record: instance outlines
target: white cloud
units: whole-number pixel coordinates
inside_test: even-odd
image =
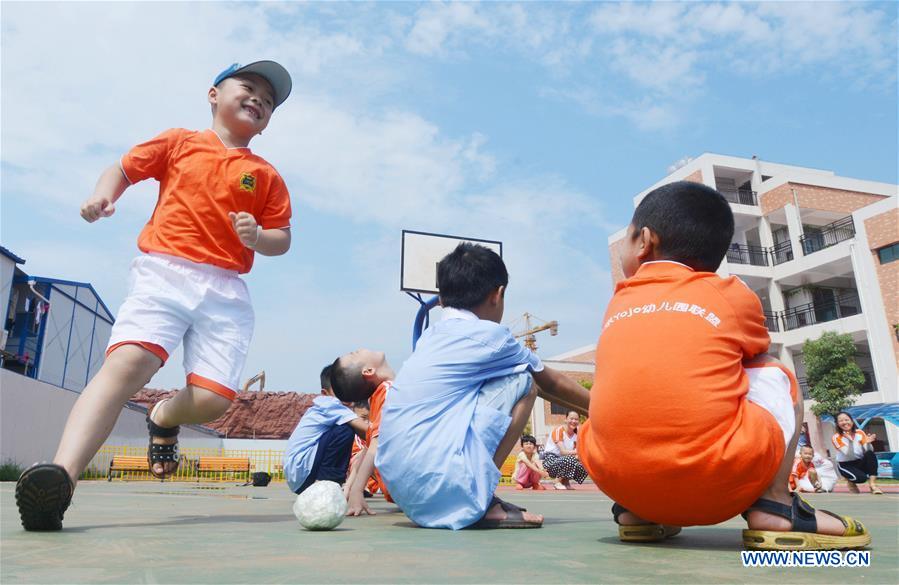
[[[693,157],[686,156],[679,159],[667,167],[667,173],[670,174],[681,168],[685,166],[694,160]]]

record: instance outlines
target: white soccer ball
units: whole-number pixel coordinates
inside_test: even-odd
[[[302,493],[298,495],[293,506],[294,513],[301,525],[308,530],[330,530],[338,526],[343,520],[347,511],[347,501],[339,484],[329,481],[316,481]]]

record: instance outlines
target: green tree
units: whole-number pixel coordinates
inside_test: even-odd
[[[818,340],[808,340],[804,343],[803,352],[810,397],[815,401],[811,408],[812,412],[818,416],[826,414],[834,415],[839,411],[851,406],[860,394],[865,381],[864,374],[854,360],[856,348],[850,335],[833,332],[824,332]]]

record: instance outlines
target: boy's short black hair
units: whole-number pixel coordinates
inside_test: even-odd
[[[807,448],[812,450],[814,453],[814,450],[812,446],[807,444],[805,445],[800,446],[800,451]]]
[[[320,381],[322,389],[332,389],[331,378],[331,372],[332,366],[329,364],[322,369],[320,373]]]
[[[363,409],[370,410],[370,404],[368,400],[361,400],[363,401],[358,401],[354,403],[353,404],[353,408],[356,409]]]
[[[461,243],[437,264],[437,285],[442,306],[470,310],[481,304],[489,294],[499,287],[508,285],[508,273],[502,258],[487,247],[470,243]]]
[[[342,357],[338,357],[331,365],[330,376],[330,387],[336,398],[342,402],[351,403],[367,400],[375,390],[369,386],[362,375],[362,368],[357,364],[345,362]]]
[[[521,447],[522,446],[527,442],[534,444],[536,447],[536,439],[534,436],[530,435],[523,435],[520,440]]]
[[[643,227],[647,227],[658,235],[660,242],[660,253],[665,258],[683,263],[698,271],[715,272],[729,248],[734,232],[734,220],[730,205],[718,191],[702,184],[685,181],[679,181],[656,188],[641,201],[634,213],[631,223],[637,234]]]

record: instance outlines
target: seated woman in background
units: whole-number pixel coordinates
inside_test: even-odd
[[[835,418],[837,431],[831,439],[836,450],[836,457],[839,471],[848,481],[849,490],[854,493],[859,493],[858,485],[868,482],[872,494],[883,495],[882,491],[876,484],[876,479],[878,464],[871,443],[876,439],[876,435],[866,433],[857,427],[851,415],[846,412],[839,412]]]
[[[554,487],[559,490],[575,489],[570,485],[570,480],[574,479],[578,484],[582,484],[587,477],[587,472],[577,456],[577,432],[580,421],[578,413],[574,411],[569,411],[566,418],[566,423],[555,429],[548,438],[544,450],[544,467],[551,477],[556,479]]]

